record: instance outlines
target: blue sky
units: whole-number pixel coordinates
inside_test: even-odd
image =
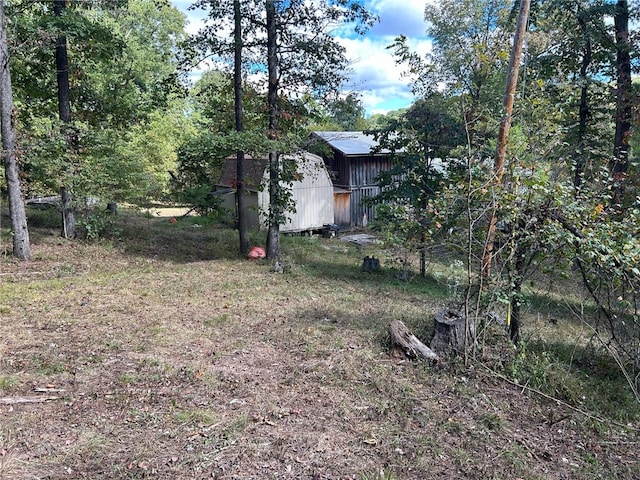
[[[425,33],[424,10],[427,0],[365,0],[368,9],[379,16],[381,21],[364,36],[358,36],[336,33],[336,38],[346,49],[353,73],[346,89],[358,92],[368,115],[383,113],[410,105],[414,98],[408,85],[409,79],[402,76],[402,67],[396,65],[391,53],[386,49],[398,35],[403,34],[408,38],[410,46],[419,53],[426,54],[431,47]],[[203,13],[186,11],[192,1],[184,0],[172,0],[173,4],[187,15],[189,21],[188,32],[195,33],[202,25]]]

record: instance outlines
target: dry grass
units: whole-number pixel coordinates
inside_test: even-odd
[[[385,258],[377,246],[363,251],[334,239],[284,238],[283,249],[290,273],[274,274],[267,263],[251,262],[237,256],[235,232],[206,225],[194,227],[194,217],[172,224],[166,219],[123,216],[121,240],[91,244],[62,241],[46,227],[34,232],[34,261],[24,264],[0,258],[0,396],[33,395],[33,387],[54,386],[63,390],[61,399],[39,404],[0,405],[0,479],[140,478],[309,479],[454,479],[639,478],[637,432],[603,424],[507,383],[479,366],[464,368],[454,362],[434,368],[388,355],[385,326],[398,318],[425,336],[433,313],[444,302],[447,286],[419,278],[408,284],[394,280],[392,271],[372,275],[359,271],[361,257],[373,253]],[[492,353],[513,368],[531,369],[498,339]],[[629,412],[629,425],[638,429],[638,417]]]

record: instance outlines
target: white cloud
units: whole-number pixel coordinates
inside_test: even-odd
[[[368,7],[380,17],[381,22],[372,29],[371,34],[377,36],[388,36],[395,37],[402,34],[408,37],[412,37],[423,36],[425,32],[424,12],[427,1],[423,0],[373,0]]]
[[[398,35],[405,35],[408,39],[408,43],[411,49],[423,56],[430,51],[431,43],[426,36],[426,25],[424,19],[424,10],[427,3],[435,0],[369,0],[367,8],[380,17],[380,23],[375,26],[363,37],[355,37],[351,31],[338,29],[334,32],[339,42],[346,48],[347,56],[351,62],[352,75],[346,89],[360,93],[367,114],[383,112],[409,105],[414,99],[409,87],[410,79],[402,75],[405,70],[404,66],[396,64],[391,50],[386,49]],[[189,22],[186,30],[192,35],[203,27],[206,13],[201,10],[188,11],[187,7],[191,4],[191,0],[173,0],[173,4],[187,15]]]
[[[345,48],[353,70],[349,89],[360,93],[365,108],[368,114],[383,112],[409,105],[414,99],[409,86],[411,79],[402,74],[407,70],[403,65],[397,65],[392,51],[386,48],[401,34],[406,36],[411,49],[422,56],[426,55],[431,49],[431,43],[425,35],[426,26],[424,19],[425,0],[373,0],[368,8],[380,16],[380,22],[363,37],[337,38]]]

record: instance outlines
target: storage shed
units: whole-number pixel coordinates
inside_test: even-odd
[[[334,209],[333,186],[322,158],[309,152],[304,151],[293,155],[283,155],[281,160],[296,161],[298,174],[291,187],[296,211],[287,213],[287,222],[280,225],[281,232],[288,233],[315,230],[321,230],[327,225],[334,224]],[[268,188],[261,188],[268,185],[269,176],[268,167],[268,159],[245,156],[245,184],[247,193],[248,217],[250,228],[265,228],[267,224],[267,214],[269,206],[269,195]],[[217,187],[232,188],[231,193],[223,196],[223,205],[232,211],[236,212],[236,157],[225,160]]]
[[[374,139],[372,135],[367,135],[362,132],[319,132],[313,134],[321,141],[328,145],[331,154],[324,155],[324,160],[331,173],[334,185],[336,205],[335,210],[336,223],[340,226],[341,230],[356,226],[364,226],[376,216],[374,207],[364,205],[363,200],[378,195],[380,190],[376,180],[379,174],[392,168],[392,163],[389,150],[378,150],[379,145]]]

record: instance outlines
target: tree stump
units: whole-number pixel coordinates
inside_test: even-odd
[[[465,320],[464,316],[461,312],[450,309],[446,309],[436,313],[434,324],[435,330],[435,334],[430,344],[431,349],[441,354],[460,353],[464,352],[465,341],[469,344],[473,344],[475,337],[475,326],[472,320],[468,320],[468,334],[465,339]]]
[[[399,321],[393,321],[389,326],[392,346],[399,348],[409,357],[414,358],[424,358],[433,361],[439,361],[440,357],[410,332],[403,322]]]
[[[372,272],[376,272],[380,271],[381,267],[379,259],[378,258],[374,257],[365,256],[363,260],[362,269],[363,271],[371,273]]]

